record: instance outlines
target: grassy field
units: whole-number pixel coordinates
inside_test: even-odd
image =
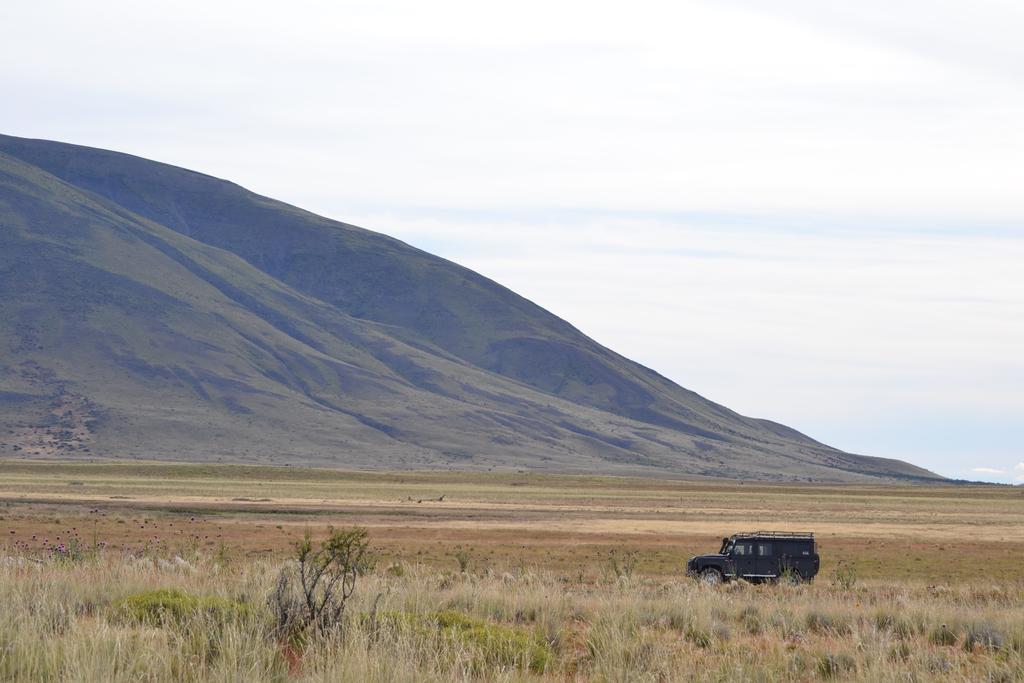
[[[369,473],[205,465],[2,461],[0,476],[0,680],[781,680],[1024,680],[1024,491],[1007,487],[862,487],[790,486],[525,474]],[[367,527],[376,563],[361,577],[343,628],[328,638],[285,644],[273,634],[267,602],[276,574],[304,532],[321,539],[330,525]],[[701,586],[681,575],[687,556],[716,549],[721,535],[756,528],[812,530],[819,540],[823,571],[812,585]],[[175,619],[154,621],[124,613],[122,599],[161,589],[180,589],[196,607]],[[214,610],[202,608],[211,597],[220,600]]]

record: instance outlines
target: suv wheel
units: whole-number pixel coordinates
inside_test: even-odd
[[[702,582],[708,585],[719,585],[723,580],[721,573],[714,568],[708,567],[703,570],[700,574],[700,578]]]

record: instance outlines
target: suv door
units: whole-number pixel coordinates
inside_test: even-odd
[[[777,577],[779,574],[779,559],[776,554],[776,544],[770,541],[765,541],[759,540],[754,543],[754,569],[753,574],[761,578],[770,577]]]
[[[785,571],[796,572],[803,576],[804,570],[800,553],[801,549],[800,544],[791,542],[776,543],[776,554],[778,557],[778,570],[780,574]]]
[[[737,540],[734,544],[731,554],[736,573],[737,578],[746,576],[756,573],[755,568],[754,543],[750,541]]]

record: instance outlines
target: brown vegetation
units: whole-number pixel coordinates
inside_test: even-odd
[[[269,602],[280,563],[258,560],[221,563],[208,556],[164,564],[109,551],[75,561],[6,562],[0,568],[0,679],[17,681],[258,680],[348,681],[469,680],[789,681],[831,679],[873,681],[938,680],[1019,680],[1024,673],[1024,585],[1018,582],[917,586],[901,582],[862,581],[845,588],[824,577],[810,586],[730,584],[712,588],[681,578],[606,576],[595,580],[540,570],[456,573],[418,565],[382,566],[361,577],[339,629],[301,639],[285,639],[277,632]]]
[[[1022,680],[1024,671],[1024,494],[1008,487],[845,487],[751,485],[525,475],[377,474],[265,468],[82,464],[65,465],[7,462],[0,492],[0,680],[339,680],[362,681],[429,680],[864,680]],[[804,528],[819,534],[823,571],[812,585],[704,586],[680,574],[687,555],[713,550],[724,533],[757,527]],[[309,531],[308,567],[325,566],[311,557],[330,527],[357,524],[367,527],[373,552],[342,552],[348,595],[333,628],[282,629],[274,595],[281,571],[295,572],[295,545]]]

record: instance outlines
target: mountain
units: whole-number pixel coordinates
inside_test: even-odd
[[[599,473],[719,477],[770,480],[859,481],[936,479],[937,475],[900,461],[846,454],[773,422],[740,416],[603,347],[560,318],[477,273],[378,233],[324,218],[210,176],[129,155],[55,142],[0,136],[0,455],[150,458],[299,464],[362,468],[522,468]]]

